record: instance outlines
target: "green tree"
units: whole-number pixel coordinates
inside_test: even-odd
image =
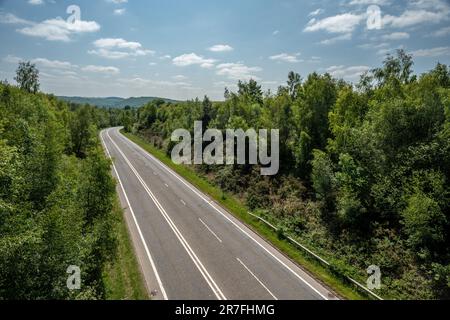
[[[403,84],[407,84],[413,81],[416,77],[411,77],[413,64],[412,56],[407,54],[403,49],[398,49],[396,57],[389,54],[387,56],[383,63],[383,68],[377,68],[372,71],[374,76],[378,81],[379,83],[383,85],[391,81],[396,80]]]
[[[114,195],[115,185],[110,173],[110,162],[106,159],[102,153],[103,151],[97,147],[97,148],[91,150],[88,157],[83,163],[82,171],[84,176],[86,177],[80,187],[79,193],[80,201],[85,217],[85,222],[87,226],[92,226],[97,219],[102,219],[110,213],[112,208],[112,199]]]
[[[15,80],[19,85],[20,88],[30,93],[38,93],[40,85],[39,82],[39,71],[33,63],[29,62],[20,62],[17,70],[16,71],[16,75]]]
[[[257,103],[261,104],[263,100],[263,96],[262,92],[261,87],[255,80],[251,79],[247,82],[238,81],[238,94],[247,100],[248,102],[253,103]]]
[[[334,178],[333,165],[327,154],[325,152],[318,150],[313,151],[314,158],[312,162],[312,173],[311,179],[313,187],[316,193],[317,199],[322,199],[327,201],[331,199],[333,195],[334,182]]]
[[[202,103],[202,115],[201,120],[203,123],[203,130],[207,130],[209,124],[213,118],[214,117],[213,112],[213,107],[212,103],[208,97],[206,95]]]
[[[288,79],[287,83],[288,87],[288,92],[291,97],[293,100],[297,99],[301,85],[301,77],[299,74],[292,71],[288,73]]]
[[[440,86],[444,88],[450,88],[450,71],[447,66],[447,65],[444,64],[438,63],[434,69],[432,70],[430,74],[436,78],[439,85]]]
[[[91,107],[87,105],[80,107],[74,112],[73,117],[70,123],[71,142],[72,146],[71,151],[75,153],[77,157],[82,158],[86,157],[88,150],[92,147],[95,142],[96,133],[96,129],[92,119],[91,111]]]
[[[444,228],[447,221],[438,204],[431,198],[423,194],[415,194],[409,198],[407,208],[402,212],[403,220],[404,230],[408,238],[409,244],[416,248],[432,248],[436,245],[442,243],[444,239]]]

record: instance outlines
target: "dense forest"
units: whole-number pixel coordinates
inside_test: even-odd
[[[5,82],[0,85],[0,299],[91,299],[104,298],[105,288],[102,278],[103,267],[115,256],[116,241],[112,226],[114,218],[111,212],[115,197],[115,183],[110,174],[110,161],[106,159],[98,139],[98,129],[106,127],[119,125],[130,111],[99,109],[91,106],[69,105],[50,95],[39,93],[38,71],[31,63],[20,63],[16,79],[20,86],[12,86]],[[67,270],[70,265],[78,266],[81,270],[81,290],[69,291],[66,283],[69,276]]]
[[[285,86],[280,87],[276,93],[263,92],[256,81],[239,82],[237,92],[225,91],[225,102],[211,102],[208,98],[180,103],[167,103],[161,100],[151,102],[137,111],[134,125],[129,119],[124,128],[143,137],[169,154],[175,144],[169,140],[174,129],[183,128],[193,131],[194,121],[202,120],[205,128],[280,129],[280,173],[275,176],[260,176],[258,166],[244,165],[195,166],[196,171],[224,190],[235,195],[250,209],[262,215],[318,252],[339,267],[343,273],[362,279],[367,277],[366,269],[370,265],[379,265],[382,273],[382,289],[376,292],[387,298],[418,299],[450,298],[450,187],[450,69],[445,65],[439,64],[432,70],[421,75],[413,75],[413,58],[400,49],[395,56],[387,56],[382,66],[364,74],[357,86],[324,74],[312,73],[304,79],[292,71]]]

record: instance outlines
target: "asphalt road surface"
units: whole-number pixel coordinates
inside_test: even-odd
[[[330,291],[213,201],[147,152],[121,134],[118,127],[101,131],[101,138],[107,154],[113,159],[115,176],[118,182],[119,194],[138,259],[143,272],[148,290],[154,294],[153,299],[188,300],[243,300],[268,300],[275,299],[300,300],[337,299]]]

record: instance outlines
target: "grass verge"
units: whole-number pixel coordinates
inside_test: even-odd
[[[357,290],[343,279],[336,275],[329,269],[321,264],[317,261],[312,259],[290,242],[284,239],[280,239],[279,235],[265,224],[248,214],[248,208],[241,202],[231,195],[224,192],[199,175],[188,166],[174,164],[168,156],[162,151],[138,136],[125,132],[121,129],[121,133],[161,161],[203,192],[213,198],[231,213],[238,218],[253,230],[310,273],[317,279],[321,281],[339,295],[345,299],[354,300],[363,300],[369,298]]]
[[[119,201],[116,196],[113,212],[115,217],[115,223],[114,230],[117,237],[117,255],[115,259],[107,265],[103,273],[103,280],[106,290],[106,300],[148,300],[149,298],[144,282],[140,267],[136,258],[134,249],[131,240],[126,222],[123,215],[123,211],[120,206]]]

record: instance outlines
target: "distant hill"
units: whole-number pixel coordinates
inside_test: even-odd
[[[87,104],[100,107],[111,108],[123,108],[127,106],[133,107],[140,107],[154,100],[161,99],[167,102],[178,102],[174,100],[162,98],[152,97],[132,97],[127,99],[118,97],[93,98],[79,97],[75,97],[59,96],[58,98],[67,102],[79,104]]]

